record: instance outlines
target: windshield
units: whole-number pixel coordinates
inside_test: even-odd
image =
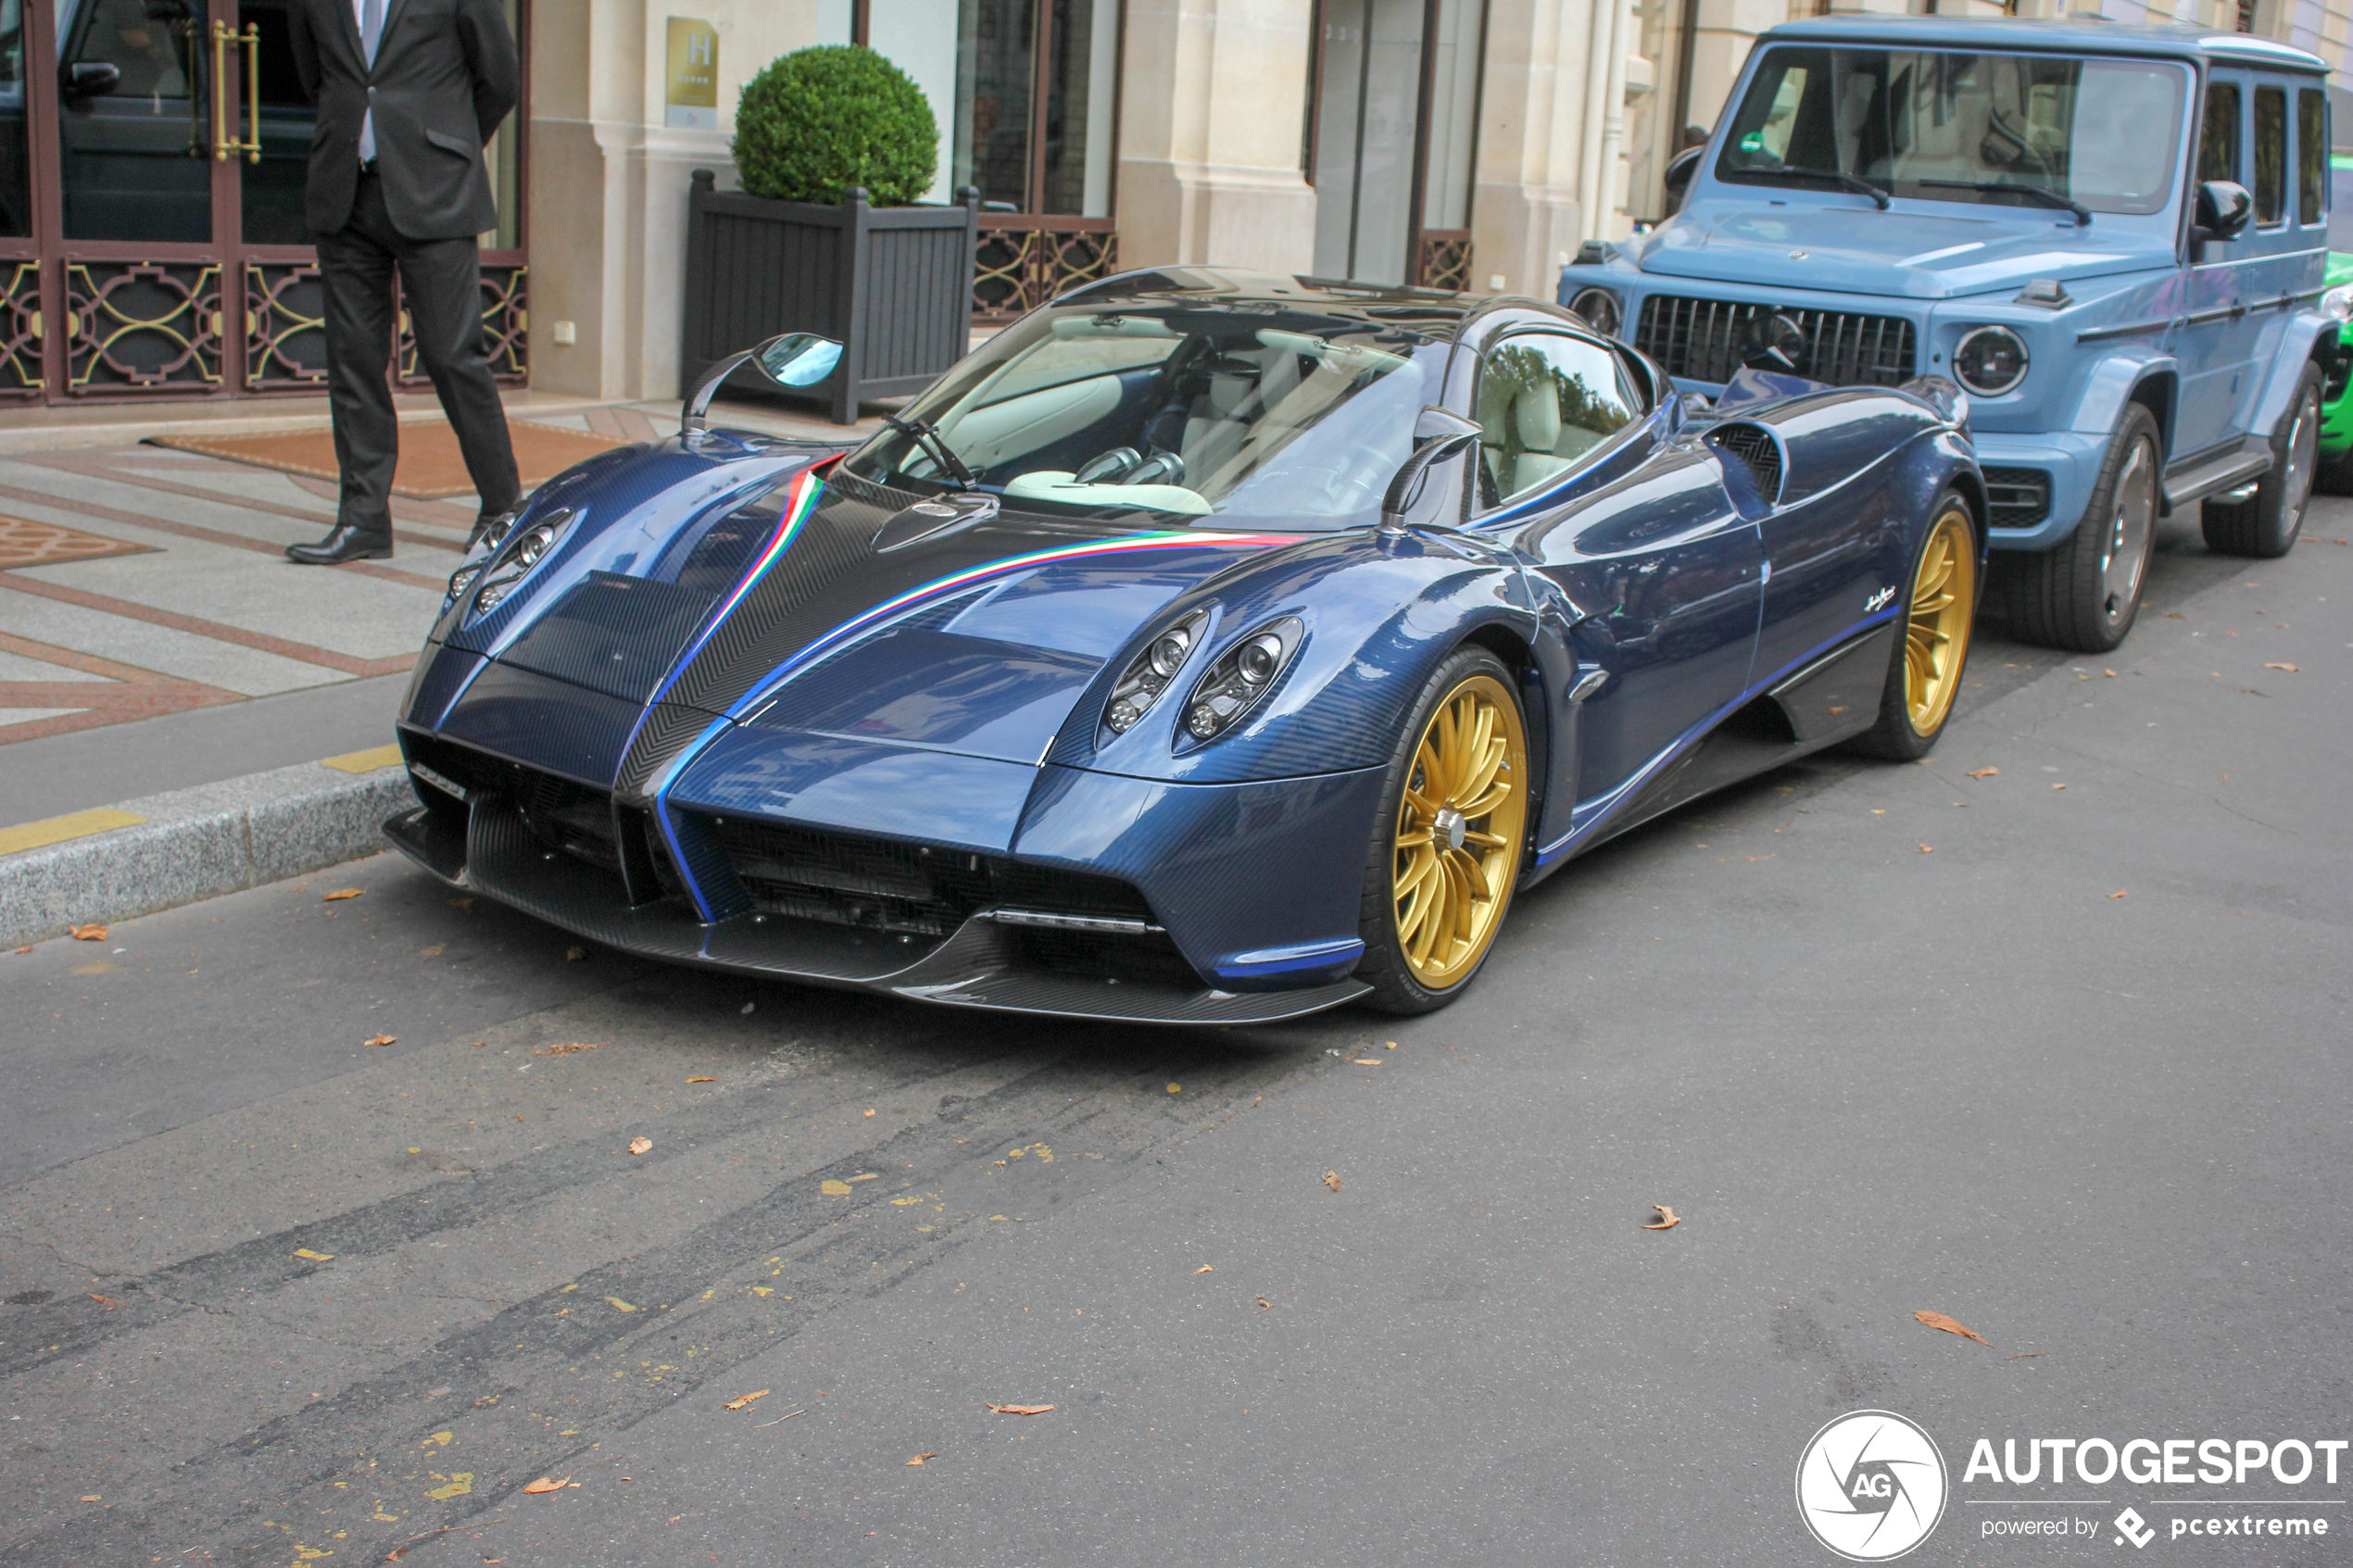
[[[924,490],[963,487],[941,448],[969,472],[975,486],[1027,511],[1156,513],[1163,521],[1336,529],[1373,522],[1386,484],[1409,454],[1416,413],[1439,395],[1446,345],[1416,330],[1250,301],[1237,306],[1187,304],[1034,313],[992,339],[902,414],[902,422],[930,429],[887,428],[849,458],[849,472],[876,483]]]
[[[1753,78],[1718,165],[1718,178],[1736,182],[1831,186],[1803,172],[1867,179],[1897,197],[2056,206],[2047,196],[2062,197],[2097,213],[2148,214],[2166,207],[2177,166],[2186,74],[2182,67],[2156,61],[2082,59],[2042,55],[1781,47],[1771,50]]]

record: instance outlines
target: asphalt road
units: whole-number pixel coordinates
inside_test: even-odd
[[[1858,1408],[1899,1411],[1932,1435],[1950,1474],[1944,1520],[1908,1562],[2299,1564],[2353,1561],[2353,1452],[2335,1481],[2052,1485],[1962,1474],[1976,1441],[2353,1438],[2347,778],[2353,775],[2353,503],[2323,502],[2288,560],[2232,563],[2170,528],[2142,625],[2108,659],[2066,659],[1985,637],[1943,746],[1916,767],[1818,758],[1689,809],[1584,859],[1524,900],[1476,992],[1447,1012],[1403,1023],[1353,1012],[1227,1034],[976,1017],[637,964],[447,893],[390,856],[0,958],[9,1092],[0,1102],[1,1565],[259,1564],[766,1565],[1833,1563],[1801,1524],[1792,1478],[1815,1430]],[[2174,1537],[2176,1521],[2324,1519],[2328,1536]],[[2108,1522],[2129,1505],[2158,1533],[2136,1549]],[[2068,1537],[2007,1534],[2020,1520],[2067,1520]],[[1923,1326],[1915,1311],[1944,1312],[1984,1342]]]

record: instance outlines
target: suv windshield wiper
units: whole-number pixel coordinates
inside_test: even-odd
[[[1869,180],[1839,170],[1786,166],[1778,169],[1741,170],[1745,174],[1764,174],[1826,181],[1854,193],[1869,196],[1880,209],[1884,210],[1891,206],[1891,194],[1887,189]]]
[[[925,419],[906,420],[886,415],[882,422],[909,435],[940,464],[941,468],[965,488],[974,488],[978,482],[947,445],[935,425]]]
[[[1978,182],[1927,179],[1913,182],[1923,186],[1969,190],[1983,193],[2014,193],[2070,212],[2079,227],[2090,225],[2094,215],[2088,207],[2050,188],[2031,183],[2002,182]]]

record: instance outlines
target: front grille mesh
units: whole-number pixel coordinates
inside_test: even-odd
[[[534,837],[547,847],[618,874],[621,865],[610,794],[560,776],[443,741],[411,737],[411,756],[474,794],[503,797],[521,811]]]
[[[1664,365],[1670,375],[1707,383],[1725,383],[1739,369],[1747,330],[1758,317],[1775,308],[1768,305],[1655,295],[1643,301],[1635,332],[1634,346]],[[1782,310],[1800,329],[1809,348],[1805,375],[1832,384],[1897,385],[1913,376],[1916,349],[1913,323],[1906,318],[1811,309]]]
[[[2050,484],[2048,473],[2036,468],[1986,467],[1982,470],[1987,491],[1989,525],[1995,528],[2031,528],[2047,518],[2050,507]]]

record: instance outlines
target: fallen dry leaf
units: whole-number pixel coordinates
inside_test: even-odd
[[[336,901],[354,898],[363,896],[364,890],[358,888],[346,888],[329,892],[322,896],[322,901]]]
[[[2297,672],[2300,667],[2296,664],[2287,662],[2267,662],[2263,668],[2292,672]]]
[[[446,950],[446,944],[432,944],[419,950],[419,956],[429,957],[434,957],[441,956]]]
[[[870,1118],[875,1117],[877,1113],[875,1110],[871,1108],[866,1110],[862,1113],[863,1117]]]
[[[1912,1314],[1918,1322],[1931,1328],[1967,1337],[1990,1347],[1990,1343],[1980,1335],[1944,1313],[1929,1311],[1915,1311]]]
[[[543,1477],[525,1485],[521,1490],[527,1494],[542,1494],[554,1492],[570,1487],[575,1487],[579,1485],[568,1476],[560,1481]]]
[[[2120,899],[2129,896],[2129,890],[2120,890],[2107,896],[2111,899]]]
[[[1193,1272],[1197,1274],[1204,1273],[1214,1272],[1214,1265],[1203,1265]]]
[[[1352,1059],[1352,1064],[1360,1065],[1381,1065],[1384,1059],[1364,1058]]]
[[[1254,1315],[1272,1310],[1274,1304],[1265,1296],[1261,1295],[1254,1298],[1258,1304]]]
[[[852,1190],[847,1183],[837,1179],[825,1179],[821,1182],[821,1192],[828,1196],[849,1196]]]
[[[1327,1171],[1323,1177],[1324,1184],[1331,1190],[1337,1192],[1343,1190],[1344,1185],[1342,1181],[1334,1171]]]
[[[1923,854],[1934,853],[1932,846],[1923,843],[1918,846],[1918,852]]]
[[[848,1180],[853,1183],[879,1179],[878,1173],[867,1173],[850,1176]]]
[[[717,1078],[711,1076],[698,1076],[689,1078],[685,1082],[689,1084],[717,1082]]]
[[[915,1456],[905,1462],[909,1466],[920,1467],[924,1465],[928,1459],[938,1457],[937,1453],[927,1453]]]
[[[363,1045],[369,1047],[381,1047],[396,1043],[396,1037],[384,1034],[379,1034],[363,1041]]]
[[[2064,790],[2069,786],[2064,783],[2055,783],[2050,786],[2053,791]]]
[[[115,1298],[95,1293],[86,1293],[89,1298],[110,1308],[120,1303]]]
[[[602,1299],[622,1312],[634,1312],[639,1310],[635,1306],[618,1298],[610,1296]]]
[[[81,1497],[78,1500],[83,1502],[98,1502],[102,1500],[102,1496],[94,1494]]]
[[[627,1148],[631,1155],[643,1155],[650,1151],[653,1146],[652,1139],[643,1136],[631,1138]]]
[[[30,945],[19,946],[15,950],[16,954],[20,955],[28,954],[33,951],[33,947]]]
[[[109,934],[108,926],[93,923],[70,926],[70,934],[75,939],[92,941],[106,940]]]
[[[588,1043],[573,1043],[553,1045],[532,1052],[535,1056],[560,1056],[600,1048],[603,1042]]]
[[[730,1411],[738,1411],[746,1408],[757,1400],[765,1397],[774,1390],[762,1389],[724,1403],[724,1408]]]
[[[1020,1415],[1032,1415],[1051,1412],[1056,1408],[1052,1405],[1005,1405],[988,1403],[987,1408],[995,1412]]]
[[[567,960],[584,960],[586,955],[585,947],[579,946],[573,946],[567,948],[565,955]]]
[[[1982,769],[1969,771],[1967,776],[1977,779],[1981,779],[1999,775],[1999,771],[1998,767],[1989,767]]]
[[[1680,1223],[1680,1218],[1671,1208],[1664,1205],[1654,1204],[1653,1207],[1659,1217],[1656,1221],[1643,1223],[1640,1228],[1662,1230],[1675,1226]]]
[[[406,1555],[408,1548],[396,1548],[386,1555],[386,1562],[396,1562]]]
[[[297,1248],[293,1252],[292,1256],[311,1261],[332,1261],[334,1255],[322,1253],[308,1248]]]

